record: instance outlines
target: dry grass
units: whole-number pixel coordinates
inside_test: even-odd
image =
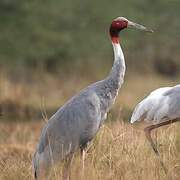
[[[111,180],[145,180],[161,180],[168,179],[161,168],[159,161],[156,158],[144,136],[144,134],[141,127],[134,127],[121,121],[114,122],[105,124],[101,129],[96,138],[92,143],[86,157],[85,166],[85,179],[90,180],[100,179]],[[0,179],[5,180],[19,180],[32,179],[31,168],[31,157],[39,137],[40,130],[43,123],[37,122],[27,122],[25,123],[13,123],[9,124],[5,123],[0,123]],[[158,131],[157,140],[163,159],[169,170],[169,177],[172,176],[174,180],[179,180],[180,176],[180,137],[179,130],[180,126],[178,123],[159,130]],[[82,171],[79,154],[77,154],[73,161],[72,172],[72,180],[80,179]],[[60,169],[56,173],[56,178],[53,176],[54,179],[60,179]]]
[[[131,125],[121,120],[128,120],[130,113],[127,113],[126,116],[119,115],[120,110],[128,109],[131,111],[134,106],[142,97],[153,89],[162,86],[173,85],[177,83],[179,79],[173,80],[155,76],[143,76],[126,76],[126,82],[121,90],[120,94],[113,108],[114,116],[108,117],[114,121],[108,121],[101,129],[97,136],[92,143],[86,157],[84,175],[86,180],[136,180],[167,180],[171,177],[175,180],[180,180],[180,124],[177,123],[167,127],[159,129],[157,135],[155,134],[153,138],[157,140],[162,157],[169,170],[168,176],[166,177],[161,167],[159,162],[152,151],[143,133],[143,125]],[[32,179],[31,159],[40,134],[41,128],[45,122],[39,120],[28,122],[24,117],[24,121],[18,122],[8,121],[0,121],[0,180],[24,180]],[[68,80],[60,80],[49,76],[41,78],[36,76],[29,82],[18,82],[14,83],[7,78],[5,74],[1,74],[0,81],[0,103],[9,101],[19,105],[18,107],[27,105],[34,108],[41,109],[43,104],[43,108],[56,108],[62,104],[70,97],[95,79],[91,79],[87,82],[86,78],[72,77]],[[78,152],[74,159],[72,169],[72,180],[80,179],[82,173],[81,162]],[[60,170],[57,170],[56,174],[59,178],[61,175]],[[61,179],[54,176],[52,179]]]

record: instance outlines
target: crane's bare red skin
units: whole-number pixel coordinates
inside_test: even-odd
[[[114,20],[111,24],[109,32],[110,32],[110,34],[112,42],[118,44],[119,42],[119,32],[125,28],[127,28],[128,22],[129,21],[121,20]]]

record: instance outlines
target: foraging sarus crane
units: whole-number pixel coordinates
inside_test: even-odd
[[[150,143],[155,153],[158,157],[160,157],[159,151],[158,150],[155,144],[152,139],[151,135],[151,131],[162,126],[166,125],[180,121],[180,85],[177,85],[173,87],[165,87],[157,89],[152,92],[143,100],[136,106],[131,118],[131,123],[134,123],[135,121],[139,121],[143,120],[147,122],[151,122],[153,124],[149,126],[148,126],[144,129],[146,137]],[[166,173],[167,173],[167,169],[164,164],[162,160],[159,158],[160,162],[165,172]]]
[[[118,17],[112,21],[109,32],[111,37],[114,53],[114,63],[112,69],[110,73],[105,79],[90,85],[84,89],[78,94],[73,97],[58,110],[49,120],[42,130],[41,136],[35,153],[33,159],[33,163],[34,175],[36,179],[40,179],[47,176],[49,170],[53,165],[62,160],[66,160],[65,167],[63,171],[63,179],[69,179],[70,167],[71,162],[73,154],[76,151],[80,148],[84,160],[85,150],[88,142],[92,140],[95,135],[106,118],[108,112],[113,104],[118,93],[119,88],[122,86],[124,80],[125,68],[125,62],[123,53],[120,45],[118,36],[120,31],[128,27],[138,29],[144,31],[151,32],[147,28],[141,25],[132,22],[123,17]]]

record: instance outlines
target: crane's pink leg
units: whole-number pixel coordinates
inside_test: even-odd
[[[73,158],[74,154],[70,154],[65,160],[65,162],[63,168],[63,180],[70,180],[70,175],[71,171],[70,171]]]
[[[85,160],[86,152],[87,151],[83,150],[82,155],[82,166],[84,172],[85,164]]]
[[[81,150],[81,152],[82,166],[82,168],[81,179],[84,179],[84,175],[85,161],[86,151],[83,147]]]
[[[160,127],[166,125],[173,123],[174,123],[180,120],[180,119],[173,119],[175,120],[171,120],[159,123],[159,124],[152,125],[145,128],[144,130],[146,137],[150,143],[150,144],[154,151],[157,156],[158,156],[163,169],[164,169],[164,170],[167,175],[167,171],[168,172],[166,167],[163,162],[160,158],[160,154],[155,144],[152,139],[151,134],[151,132],[152,130]]]

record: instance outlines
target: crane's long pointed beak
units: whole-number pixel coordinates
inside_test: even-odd
[[[128,27],[131,28],[137,29],[143,31],[153,33],[153,30],[145,27],[145,26],[139,24],[129,21],[128,22]]]

